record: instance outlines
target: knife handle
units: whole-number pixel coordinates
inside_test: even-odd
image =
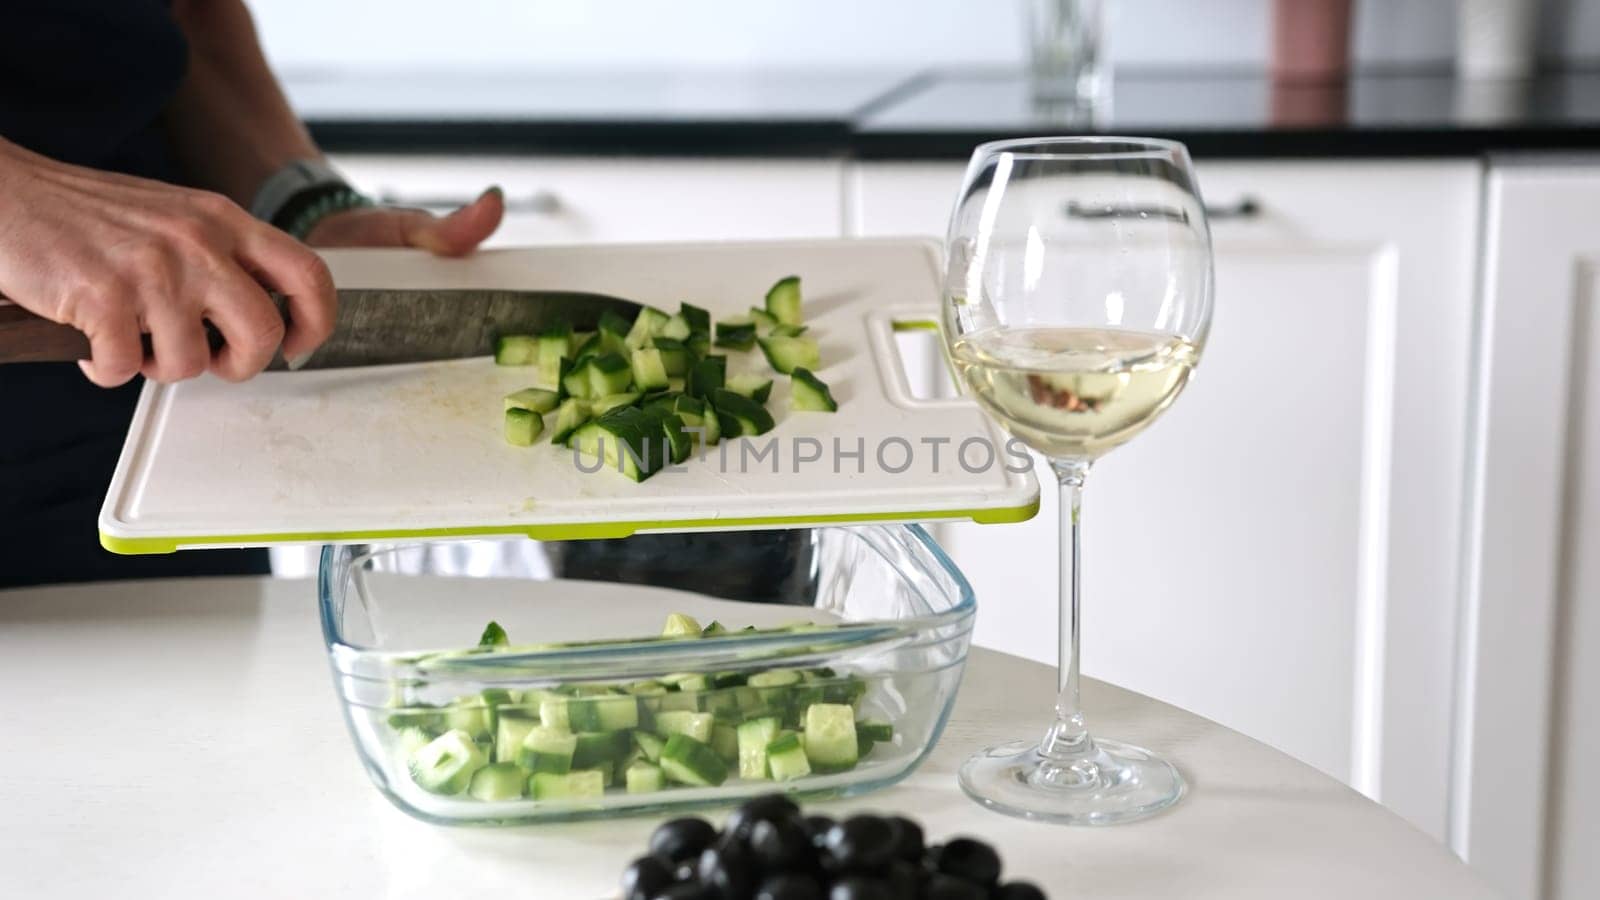
[[[70,362],[92,358],[88,337],[75,328],[41,317],[0,295],[0,364],[35,362]],[[213,354],[223,346],[224,338],[208,320],[204,324],[209,344]],[[144,355],[148,360],[153,354],[150,334],[142,334],[141,339]]]

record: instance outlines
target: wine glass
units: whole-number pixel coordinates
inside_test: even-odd
[[[1021,817],[1072,824],[1110,824],[1143,818],[1175,803],[1186,790],[1175,766],[1134,745],[1090,737],[1079,702],[1080,502],[1085,479],[1094,460],[1144,430],[1178,397],[1197,365],[1211,319],[1213,284],[1209,227],[1186,147],[1179,143],[1143,138],[1084,137],[1011,140],[980,145],[969,163],[947,236],[944,323],[950,357],[967,390],[1010,434],[1047,457],[1060,483],[1062,532],[1070,542],[1061,553],[1059,683],[1055,719],[1040,741],[1021,741],[989,748],[968,759],[959,773],[963,790],[989,808]]]

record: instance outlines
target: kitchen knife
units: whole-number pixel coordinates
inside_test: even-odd
[[[639,311],[640,303],[596,293],[555,290],[424,289],[339,289],[334,334],[297,368],[338,368],[462,358],[492,354],[498,334],[535,333],[564,322],[579,330],[592,330],[607,310],[631,321]],[[88,339],[76,329],[40,317],[0,297],[0,363],[68,361],[90,358]],[[221,334],[206,324],[213,349],[222,346]],[[287,368],[281,357],[275,358],[269,369]],[[282,298],[274,298],[282,310]]]

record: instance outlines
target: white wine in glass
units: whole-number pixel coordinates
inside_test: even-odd
[[[1033,139],[986,144],[976,149],[955,209],[946,245],[945,332],[952,360],[966,388],[1008,432],[1048,458],[1061,486],[1063,535],[1060,590],[1060,685],[1055,718],[1040,740],[1014,742],[979,752],[962,767],[959,780],[967,793],[986,806],[1022,817],[1073,824],[1108,824],[1136,820],[1168,807],[1183,795],[1185,784],[1176,767],[1137,746],[1091,736],[1078,701],[1081,591],[1080,518],[1082,488],[1093,461],[1147,429],[1180,395],[1198,364],[1212,314],[1212,263],[1209,229],[1187,152],[1180,144],[1152,139],[1097,137]]]

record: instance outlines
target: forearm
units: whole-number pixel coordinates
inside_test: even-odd
[[[259,186],[270,175],[292,160],[319,157],[320,152],[289,106],[261,51],[252,19],[242,0],[174,0],[171,10],[190,43],[189,70],[165,117],[165,128],[178,163],[192,185],[220,192],[247,207]]]

